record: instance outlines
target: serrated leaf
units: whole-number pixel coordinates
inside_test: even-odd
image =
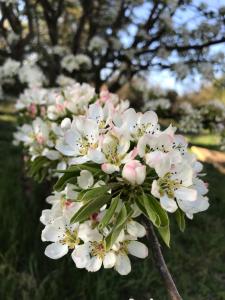
[[[185,216],[183,212],[179,209],[177,209],[175,213],[175,217],[178,224],[179,228],[183,233],[185,229]]]
[[[105,204],[108,203],[111,198],[111,195],[107,194],[103,194],[93,199],[93,201],[90,201],[88,202],[78,210],[71,219],[70,223],[82,222],[88,219],[93,213],[98,212],[101,207]]]
[[[119,195],[114,198],[113,198],[109,207],[106,211],[105,215],[104,216],[100,222],[98,226],[98,227],[100,230],[107,226],[111,220],[115,212],[117,207],[120,200],[120,196]]]

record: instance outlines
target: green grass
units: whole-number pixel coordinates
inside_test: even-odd
[[[208,147],[208,148],[217,147],[220,145],[220,139],[221,141],[220,135],[214,134],[206,134],[202,135],[197,135],[199,136],[191,135],[186,136],[188,142],[194,145],[198,145]]]
[[[82,270],[77,270],[69,256],[56,261],[51,260],[44,256],[44,249],[46,245],[40,241],[42,226],[39,221],[40,211],[47,206],[43,200],[51,187],[47,184],[38,185],[25,178],[23,171],[23,164],[20,150],[11,146],[12,133],[15,126],[12,121],[0,121],[0,218],[1,222],[0,235],[0,299],[7,300],[59,300],[109,300],[128,299],[132,297],[137,300],[149,299],[160,300],[168,299],[166,292],[152,261],[151,254],[147,260],[132,260],[132,273],[124,278],[112,270],[105,270],[92,274]],[[208,174],[207,179],[209,181],[211,205],[207,212],[197,215],[193,221],[188,221],[186,230],[184,234],[180,233],[174,224],[172,224],[172,241],[171,250],[163,246],[163,251],[169,267],[176,281],[179,290],[184,300],[225,300],[225,238],[224,234],[225,224],[224,214],[225,210],[225,193],[224,176],[209,165],[205,165],[205,169]]]

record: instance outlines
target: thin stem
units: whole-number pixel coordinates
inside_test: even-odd
[[[154,230],[152,223],[148,221],[144,222],[144,223],[147,233],[147,238],[149,242],[149,246],[151,247],[154,261],[157,268],[161,276],[168,293],[171,300],[182,300],[182,299],[178,291],[170,272],[169,271],[161,251],[161,247],[157,237]]]

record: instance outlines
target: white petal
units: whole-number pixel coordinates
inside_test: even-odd
[[[146,232],[145,227],[139,223],[135,221],[131,220],[133,221],[128,222],[127,225],[127,230],[130,235],[137,237],[141,237],[145,236]]]
[[[92,173],[86,170],[82,170],[80,173],[80,175],[77,179],[78,184],[80,188],[84,189],[88,189],[88,188],[92,187],[92,186],[94,183],[94,179]]]
[[[68,118],[66,118],[62,120],[61,125],[60,125],[63,130],[67,130],[70,129],[71,125],[71,120]]]
[[[128,250],[130,254],[139,258],[146,258],[148,255],[148,248],[143,243],[136,241],[131,241],[128,245]]]
[[[90,261],[90,257],[89,252],[90,251],[89,247],[90,247],[89,243],[84,243],[84,244],[76,246],[75,250],[72,252],[71,256],[73,260],[76,265],[77,268],[84,268],[88,265]]]
[[[174,193],[177,199],[179,199],[185,201],[195,201],[197,198],[197,191],[195,189],[183,187],[179,187],[181,188],[177,189]]]
[[[50,258],[54,259],[58,259],[67,254],[68,252],[68,246],[66,245],[62,245],[61,243],[55,242],[57,243],[53,243],[47,246],[45,250],[45,255],[49,257]]]
[[[43,150],[42,155],[46,157],[50,160],[56,160],[60,158],[61,156],[61,155],[58,151],[54,150],[44,149],[44,152]]]
[[[89,149],[88,154],[89,159],[94,162],[98,164],[101,164],[105,162],[106,161],[105,156],[100,150],[94,149]]]
[[[88,266],[87,264],[86,269],[90,272],[95,272],[99,270],[101,268],[102,264],[102,259],[96,256],[93,256],[90,260]]]
[[[116,261],[116,256],[114,252],[112,251],[111,251],[107,253],[106,254],[103,261],[104,268],[111,268],[115,265]]]
[[[151,192],[153,196],[157,197],[155,198],[160,198],[159,187],[157,180],[154,180],[152,184]]]
[[[52,210],[50,209],[45,209],[44,211],[43,209],[40,219],[41,223],[45,225],[52,223],[53,219]]]
[[[46,241],[55,242],[60,240],[61,239],[64,232],[64,230],[59,230],[54,226],[51,224],[49,225],[47,225],[43,230],[41,236],[42,241]]]
[[[160,203],[161,205],[166,211],[171,212],[171,213],[176,211],[178,207],[177,206],[176,202],[172,199],[170,198],[166,195],[164,195],[164,196],[160,198]]]
[[[79,238],[80,238],[85,242],[94,241],[98,241],[102,240],[102,236],[97,229],[97,228],[92,229],[91,226],[92,225],[88,223],[90,222],[86,222],[81,224],[80,223],[78,234]]]
[[[81,164],[85,163],[90,160],[88,156],[86,155],[84,156],[75,157],[70,159],[69,158],[68,164],[70,165]]]
[[[115,267],[116,271],[121,275],[128,275],[126,274],[130,273],[131,269],[131,265],[130,260],[127,255],[122,255],[121,254],[117,255],[117,257]]]
[[[58,141],[56,144],[56,147],[55,148],[59,151],[66,156],[72,156],[76,154],[75,150],[68,145],[64,144],[62,141]]]

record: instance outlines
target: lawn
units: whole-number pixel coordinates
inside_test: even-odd
[[[129,276],[122,277],[112,270],[105,270],[92,274],[85,271],[76,269],[69,256],[56,261],[51,260],[44,256],[44,250],[45,244],[40,241],[42,226],[39,221],[41,209],[47,207],[44,200],[50,188],[48,184],[38,185],[25,177],[23,170],[23,164],[20,150],[11,145],[12,135],[15,125],[13,116],[4,116],[0,121],[0,218],[1,222],[0,239],[0,299],[7,300],[54,300],[113,300],[133,298],[139,300],[149,299],[160,300],[168,299],[166,292],[150,256],[146,261],[133,260],[133,270]],[[225,176],[214,169],[211,165],[207,164],[205,168],[210,190],[209,194],[211,206],[207,212],[197,215],[193,221],[188,221],[186,230],[184,234],[180,233],[174,224],[172,224],[172,244],[170,250],[163,246],[163,252],[170,269],[176,281],[179,290],[184,300],[225,300],[225,220],[224,216],[225,208]]]

